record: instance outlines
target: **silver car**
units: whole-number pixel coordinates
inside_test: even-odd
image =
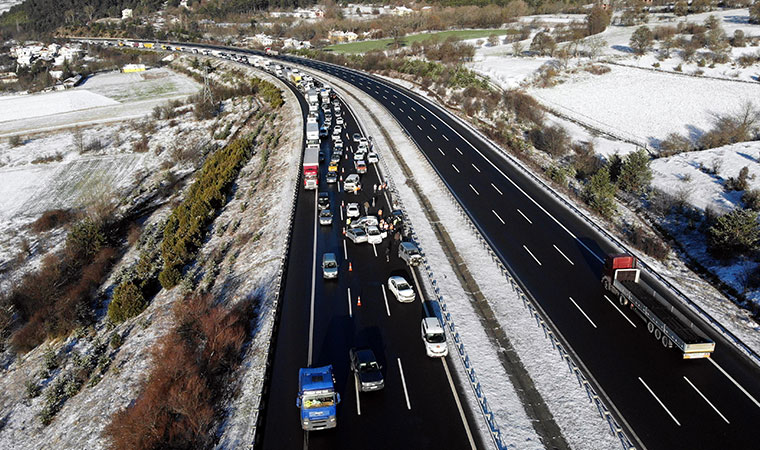
[[[334,253],[323,253],[322,270],[324,280],[325,279],[334,279],[338,277],[338,265],[336,257]]]
[[[319,221],[320,225],[331,225],[333,220],[333,216],[330,210],[328,209],[324,209],[319,212]]]
[[[399,276],[393,276],[388,279],[387,285],[389,289],[399,302],[413,302],[415,298],[415,293],[413,289],[403,277]]]
[[[359,228],[351,228],[346,231],[346,237],[351,240],[355,244],[366,243],[368,239],[367,233],[363,229]]]

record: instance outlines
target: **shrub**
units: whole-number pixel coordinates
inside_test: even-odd
[[[23,139],[18,135],[13,135],[8,138],[8,142],[10,146],[10,147],[14,148],[19,146],[23,143]]]
[[[570,146],[570,138],[566,130],[559,125],[554,125],[542,128],[534,128],[529,134],[530,140],[536,148],[556,157],[566,154]]]
[[[691,151],[691,143],[687,138],[677,133],[670,133],[660,144],[660,156],[666,157],[675,155],[681,153]]]
[[[760,189],[750,189],[745,191],[742,197],[742,201],[747,209],[760,212]]]
[[[636,54],[643,55],[646,51],[651,45],[653,40],[653,35],[650,29],[646,26],[640,26],[632,35],[629,44]]]
[[[575,153],[572,163],[575,173],[575,177],[580,180],[584,180],[597,173],[604,165],[604,163],[596,153],[591,142],[573,143],[573,149]]]
[[[49,210],[43,213],[41,217],[40,217],[31,224],[31,229],[36,233],[44,232],[68,224],[73,219],[74,215],[71,211],[64,209],[56,209],[52,210]]]
[[[531,96],[520,90],[515,89],[511,89],[504,92],[502,100],[507,108],[514,113],[518,121],[527,122],[531,122],[540,126],[543,124],[544,112],[540,104]]]
[[[615,196],[616,188],[610,178],[610,173],[608,168],[604,167],[591,177],[585,188],[583,196],[585,201],[595,210],[605,217],[611,217],[616,211]]]
[[[111,302],[109,304],[107,313],[109,320],[115,323],[119,323],[136,316],[144,310],[147,305],[147,303],[140,288],[131,281],[126,281],[115,288]]]
[[[748,181],[749,170],[748,166],[744,166],[740,171],[737,177],[730,177],[726,180],[725,187],[726,191],[744,191],[748,189]]]
[[[611,12],[603,8],[600,3],[595,3],[586,18],[587,30],[587,35],[594,35],[603,32],[609,25],[611,17]]]
[[[719,115],[715,119],[713,128],[702,136],[700,140],[700,145],[704,148],[713,148],[735,143],[748,141],[756,138],[758,134],[758,125],[760,122],[760,111],[750,102],[745,102],[737,111],[732,114]]]
[[[707,231],[708,248],[710,252],[720,258],[724,258],[736,256],[747,253],[756,249],[760,238],[760,228],[757,221],[758,216],[758,212],[745,209],[736,209],[717,218]]]
[[[640,194],[648,190],[653,176],[650,167],[650,161],[649,156],[645,150],[641,149],[627,155],[622,165],[621,171],[617,181],[619,187],[624,191],[635,194]]]

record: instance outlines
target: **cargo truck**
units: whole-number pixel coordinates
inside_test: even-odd
[[[307,93],[307,101],[311,104],[315,103],[319,105],[319,97],[317,93],[316,89],[310,89]]]
[[[647,330],[667,348],[676,348],[681,351],[683,359],[709,358],[715,347],[715,343],[706,337],[703,332],[684,315],[675,308],[664,298],[642,280],[636,257],[624,254],[617,254],[607,256],[603,270],[602,283],[604,288],[616,295],[621,306],[628,306],[647,323]]]
[[[319,133],[319,125],[315,122],[308,122],[306,125],[306,138],[308,142],[314,140],[319,141],[320,138]]]
[[[305,149],[303,164],[303,168],[304,188],[308,190],[314,190],[318,188],[319,170],[319,148],[310,146]]]
[[[299,370],[299,390],[296,405],[301,409],[301,425],[303,430],[308,431],[336,428],[337,424],[336,416],[337,405],[340,401],[340,395],[335,392],[335,384],[332,365],[313,368],[303,368]]]

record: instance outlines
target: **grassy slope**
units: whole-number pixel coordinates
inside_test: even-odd
[[[499,35],[503,35],[508,34],[509,30],[497,29],[475,29],[473,30],[452,30],[440,32],[430,33],[429,32],[405,36],[402,41],[403,45],[411,45],[412,42],[419,42],[430,39],[434,37],[444,40],[452,36],[459,40],[473,39],[478,38],[486,38],[492,34]],[[393,39],[388,37],[387,39],[373,40],[340,44],[332,45],[325,49],[339,53],[362,53],[374,50],[382,50],[392,45]]]

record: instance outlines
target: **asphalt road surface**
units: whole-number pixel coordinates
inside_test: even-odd
[[[266,395],[265,417],[259,447],[265,449],[302,449],[472,448],[463,417],[472,422],[471,411],[458,408],[455,387],[447,374],[446,359],[427,358],[420,334],[420,321],[424,314],[419,291],[414,303],[399,303],[384,286],[389,276],[400,275],[415,284],[410,268],[397,257],[397,246],[390,235],[381,245],[354,244],[343,236],[342,203],[354,202],[370,205],[370,213],[375,214],[381,209],[388,215],[387,199],[383,192],[373,196],[373,185],[381,184],[374,164],[368,164],[368,172],[360,178],[364,189],[358,194],[347,193],[337,184],[326,184],[325,179],[331,146],[329,137],[321,142],[327,160],[321,164],[319,192],[328,192],[334,217],[332,226],[321,226],[316,221],[316,191],[300,189],[286,275],[270,383]],[[322,365],[333,364],[337,389],[341,396],[335,429],[309,432],[302,431],[296,402],[299,368]],[[383,367],[386,388],[377,392],[357,393],[355,382],[349,368],[349,348],[367,346],[374,351]],[[341,271],[337,280],[322,280],[320,266],[324,252],[336,253]],[[354,118],[344,109],[345,126],[343,140],[350,150],[356,148],[350,137],[359,130]],[[341,160],[339,172],[343,178],[354,171],[353,152],[347,150]],[[391,246],[388,263],[385,252]],[[312,281],[314,287],[312,307]],[[483,448],[473,436],[478,447]]]

